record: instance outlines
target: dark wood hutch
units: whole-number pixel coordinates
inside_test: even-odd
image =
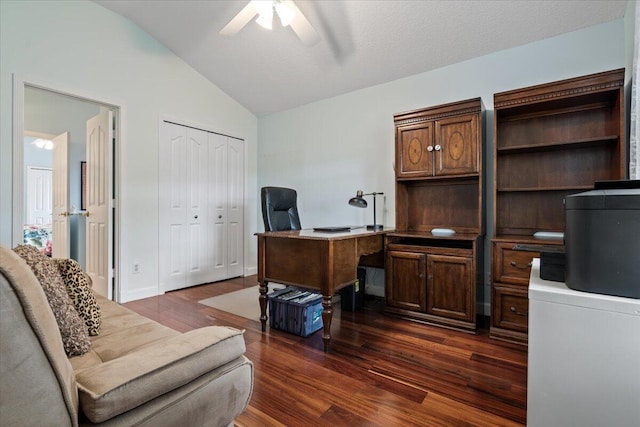
[[[592,189],[595,181],[623,179],[625,174],[624,114],[624,70],[621,69],[494,94],[494,237],[492,241],[492,307],[490,337],[521,343],[527,343],[528,307],[528,286],[532,258],[540,256],[539,252],[517,250],[521,245],[564,245],[562,238],[550,240],[535,238],[533,233],[540,232],[562,233],[564,229],[564,198],[568,195]]]
[[[483,134],[483,106],[480,98],[477,98],[394,115],[396,138],[395,152],[396,200],[396,230],[386,235],[385,312],[410,319],[471,332],[476,331],[476,289],[482,278],[483,260],[484,211]],[[448,229],[456,231],[454,235],[438,236],[433,234],[432,229]]]

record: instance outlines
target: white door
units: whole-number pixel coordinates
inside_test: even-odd
[[[27,166],[27,224],[45,225],[52,223],[52,169],[39,167]]]
[[[187,169],[188,173],[187,180],[187,214],[186,221],[188,229],[187,264],[187,269],[186,287],[210,281],[210,271],[207,261],[208,244],[207,239],[207,173],[208,137],[205,131],[191,128],[187,128]]]
[[[210,133],[209,138],[209,185],[208,187],[210,215],[209,229],[209,242],[211,250],[210,252],[209,263],[212,269],[212,281],[224,280],[228,277],[227,254],[227,244],[228,240],[227,225],[227,153],[228,145],[226,136]]]
[[[113,243],[111,238],[113,219],[112,209],[113,191],[112,177],[113,159],[113,120],[111,111],[106,110],[87,121],[86,188],[86,270],[93,282],[93,289],[100,294],[108,298],[112,298],[112,289],[111,285],[113,276],[112,265]]]
[[[207,157],[208,148],[207,133],[201,130],[181,126],[162,121],[160,132],[159,181],[159,224],[160,228],[159,239],[160,287],[164,292],[210,281],[210,269],[207,262],[208,245],[207,238]]]
[[[218,134],[210,133],[209,138],[210,145],[209,158],[209,196],[210,218],[209,237],[211,252],[209,262],[213,269],[212,281],[216,281],[243,275],[244,209],[244,141]]]
[[[70,254],[69,211],[68,212],[69,200],[68,165],[68,134],[66,132],[53,138],[52,163],[52,257],[57,258],[69,258]]]
[[[228,140],[227,159],[227,227],[228,241],[226,249],[227,253],[227,263],[228,267],[227,278],[232,277],[242,276],[244,268],[244,159],[244,141],[229,137]]]

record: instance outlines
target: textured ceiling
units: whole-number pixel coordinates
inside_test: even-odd
[[[560,1],[540,0],[433,0],[340,0],[295,1],[299,8],[321,36],[320,42],[310,47],[303,45],[290,28],[282,28],[274,21],[274,31],[265,30],[252,21],[233,37],[222,37],[218,33],[249,1],[163,0],[93,0],[99,4],[131,20],[166,46],[204,76],[257,116],[263,116],[366,87],[434,69],[487,54],[624,17],[627,1],[605,0]]]

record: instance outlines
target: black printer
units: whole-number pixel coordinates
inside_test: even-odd
[[[594,190],[568,196],[565,200],[565,283],[571,289],[602,294],[640,299],[640,180],[595,182]]]

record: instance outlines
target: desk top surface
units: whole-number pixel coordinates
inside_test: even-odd
[[[365,237],[371,235],[383,235],[393,230],[391,229],[387,229],[375,231],[362,228],[357,228],[349,231],[339,232],[322,232],[311,229],[280,231],[276,231],[257,233],[254,235],[261,236],[279,238],[313,239],[324,240],[339,240],[356,238],[361,237]]]

